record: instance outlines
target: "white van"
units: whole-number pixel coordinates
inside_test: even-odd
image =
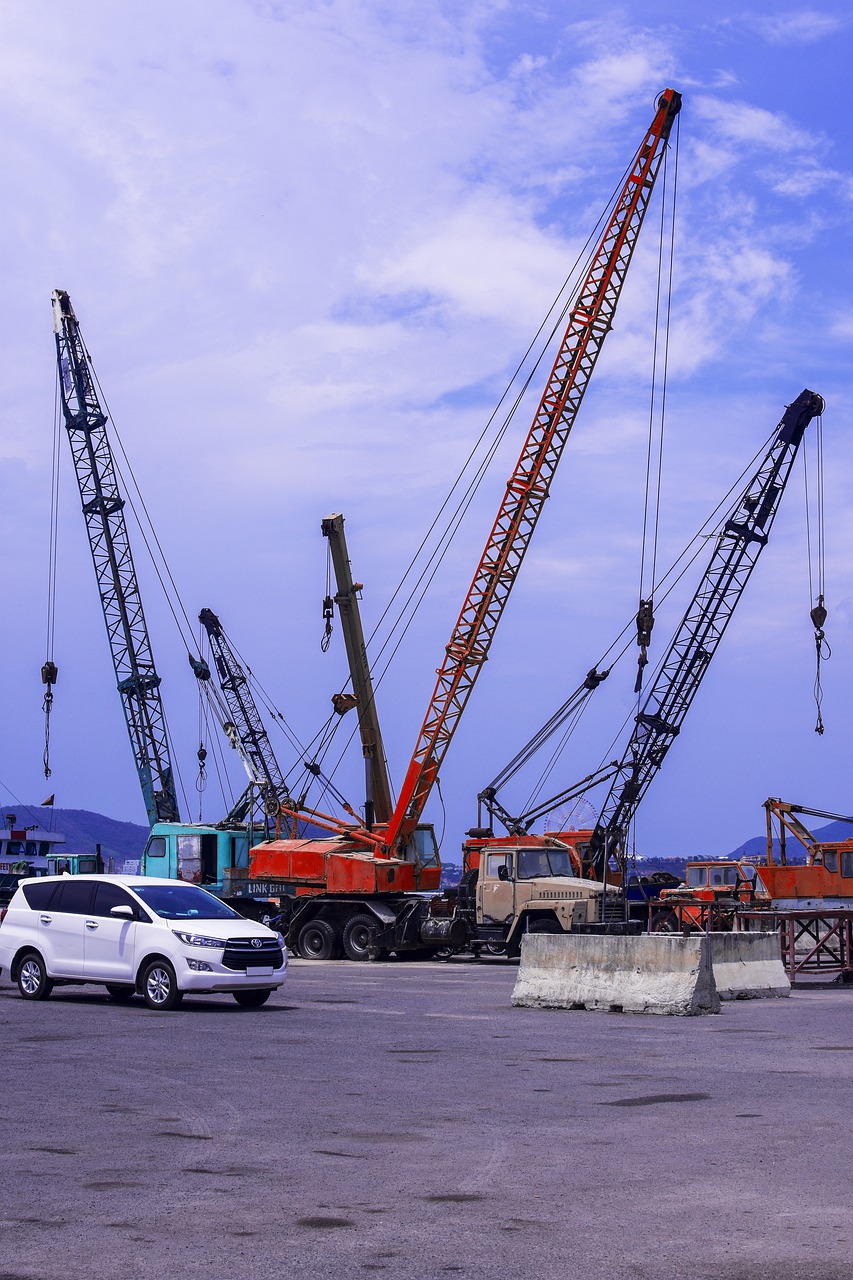
[[[126,1001],[140,993],[149,1009],[174,1010],[186,993],[231,993],[239,1005],[258,1008],[285,981],[287,956],[282,936],[261,924],[245,919],[207,891],[182,881],[118,875],[65,875],[23,880],[0,922],[0,975],[14,982],[25,999],[44,1000],[58,983],[102,983],[113,1000]]]

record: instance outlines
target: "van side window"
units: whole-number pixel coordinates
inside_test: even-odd
[[[84,914],[88,912],[92,896],[93,882],[88,880],[79,880],[69,877],[61,882],[58,887],[58,891],[51,905],[51,910],[65,913]]]
[[[24,896],[29,907],[35,910],[44,910],[48,909],[57,886],[56,880],[45,883],[31,882],[27,881],[22,886]]]
[[[119,905],[132,907],[135,917],[139,914],[137,905],[121,887],[108,881],[98,882],[95,888],[94,902],[91,910],[91,914],[102,917],[109,917],[112,908]]]

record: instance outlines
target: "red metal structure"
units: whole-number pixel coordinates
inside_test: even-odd
[[[321,884],[358,882],[360,892],[366,892],[365,881],[374,878],[376,894],[438,887],[439,861],[424,862],[419,834],[422,814],[445,755],[488,652],[540,514],[607,332],[611,328],[615,309],[675,119],[681,107],[681,94],[666,88],[657,101],[655,116],[639,147],[575,301],[553,367],[445,653],[436,684],[395,809],[387,823],[356,827],[310,810],[311,820],[338,836],[338,840],[309,843],[325,864],[314,866],[309,892],[322,892]],[[251,876],[270,881],[296,878],[294,873],[303,856],[305,841],[275,841],[252,852]],[[290,818],[302,816],[285,809]]]
[[[539,405],[447,649],[427,712],[386,837],[387,846],[405,845],[414,832],[457,725],[484,662],[534,530],[612,318],[674,120],[681,108],[681,95],[667,88],[658,100],[656,115],[643,141],[569,317],[567,328]]]

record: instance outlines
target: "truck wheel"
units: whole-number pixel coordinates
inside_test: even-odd
[[[298,944],[300,955],[306,959],[315,960],[327,960],[336,958],[339,953],[338,946],[338,932],[331,923],[323,919],[315,919],[304,925],[300,932]]]
[[[556,920],[547,918],[534,920],[530,922],[528,931],[531,933],[556,935],[564,932]]]
[[[23,956],[18,967],[17,983],[20,994],[24,999],[33,1000],[44,1000],[48,998],[54,986],[53,980],[48,977],[44,960],[38,952],[30,951]]]
[[[141,987],[144,1000],[149,1008],[159,1011],[168,1011],[177,1007],[181,1002],[184,994],[179,990],[175,971],[167,961],[156,960],[147,965],[142,976]]]
[[[652,932],[675,933],[680,931],[677,913],[671,909],[656,912],[652,918]]]
[[[343,951],[349,960],[357,962],[365,961],[369,959],[368,951],[377,923],[374,917],[366,913],[354,915],[345,925],[343,933]]]

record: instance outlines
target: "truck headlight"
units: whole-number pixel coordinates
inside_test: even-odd
[[[224,940],[209,937],[194,933],[172,930],[174,936],[185,945],[197,947],[211,947],[224,949],[226,944]]]

